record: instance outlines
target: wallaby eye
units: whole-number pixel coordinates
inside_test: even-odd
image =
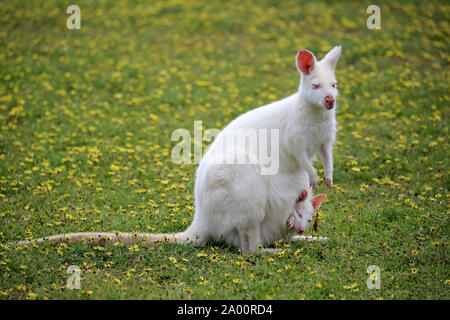
[[[332,86],[334,88],[338,87],[337,86],[337,83],[333,83]]]
[[[317,89],[321,86],[318,84],[312,84],[312,88],[315,89]]]

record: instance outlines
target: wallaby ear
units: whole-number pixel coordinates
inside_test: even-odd
[[[326,64],[328,64],[333,70],[341,54],[341,46],[336,46],[326,54],[324,58],[321,60]]]
[[[320,206],[323,201],[327,196],[326,194],[320,194],[315,196],[311,199],[313,206],[314,210],[317,210]]]
[[[303,189],[300,194],[296,201],[296,202],[300,202],[305,200],[307,198],[308,194],[307,190],[305,189]]]
[[[314,54],[307,50],[300,50],[297,54],[296,59],[296,63],[298,71],[303,73],[307,75],[311,73],[313,69],[316,62],[316,58],[315,58]]]

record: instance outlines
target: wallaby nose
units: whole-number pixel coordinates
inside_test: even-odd
[[[328,109],[332,109],[334,106],[335,100],[333,96],[329,95],[327,95],[324,100],[326,108]]]
[[[296,231],[299,235],[300,234],[304,232],[304,228],[300,227],[298,227]]]

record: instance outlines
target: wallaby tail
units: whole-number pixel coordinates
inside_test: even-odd
[[[157,234],[147,233],[124,233],[102,232],[86,232],[74,233],[60,234],[52,236],[40,238],[35,240],[28,240],[15,242],[12,244],[21,245],[35,243],[56,242],[54,243],[65,242],[79,242],[110,243],[121,242],[128,245],[137,243],[142,241],[150,245],[157,245],[164,242],[181,243],[186,243],[195,242],[196,238],[188,228],[186,231],[178,233],[161,233]]]

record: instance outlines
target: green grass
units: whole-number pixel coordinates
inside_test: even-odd
[[[444,2],[404,2],[380,1],[382,30],[366,29],[366,2],[268,1],[247,2],[157,1],[76,1],[81,9],[81,30],[66,29],[68,1],[8,1],[0,5],[0,297],[4,299],[414,299],[448,299],[450,282],[448,241],[449,229],[449,169],[448,165],[449,81],[449,4]],[[318,235],[330,237],[329,243],[277,244],[285,249],[280,255],[246,255],[217,243],[200,248],[170,244],[155,247],[78,244],[50,244],[16,247],[7,244],[11,241],[77,231],[170,232],[184,230],[192,220],[195,165],[178,165],[171,162],[172,131],[184,127],[192,133],[194,120],[203,120],[203,128],[222,128],[240,113],[294,93],[299,83],[294,58],[298,49],[307,48],[320,58],[335,45],[343,44],[343,53],[336,70],[340,88],[337,115],[339,133],[334,151],[334,190],[329,192],[322,183],[318,191],[328,193],[328,200],[321,206]],[[72,264],[82,267],[81,290],[68,290],[66,268]],[[381,290],[369,290],[366,285],[368,266],[377,265],[381,271]]]

